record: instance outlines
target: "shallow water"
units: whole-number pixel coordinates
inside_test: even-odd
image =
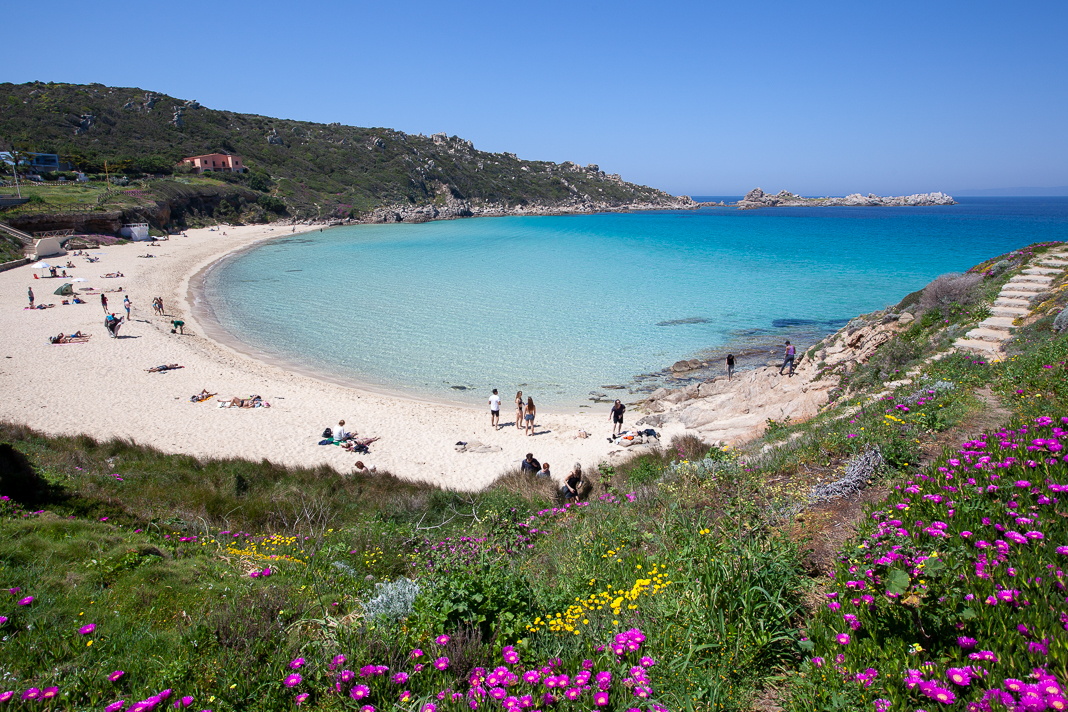
[[[964,270],[983,260],[1039,240],[1064,240],[1068,231],[1068,198],[971,199],[954,206],[924,208],[807,208],[742,211],[720,208],[695,211],[551,217],[486,218],[410,225],[351,226],[275,240],[229,257],[205,276],[202,295],[221,327],[251,348],[304,369],[415,396],[478,404],[496,386],[507,404],[519,388],[545,405],[576,406],[607,385],[634,385],[634,376],[659,371],[677,360],[749,349],[762,364],[770,346],[790,337],[802,348],[856,315],[891,305],[943,272]]]

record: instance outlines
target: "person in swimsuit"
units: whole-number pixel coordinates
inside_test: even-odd
[[[582,473],[580,464],[576,463],[576,465],[566,478],[563,486],[559,491],[561,497],[565,502],[571,499],[577,500],[579,495],[578,491],[581,485],[582,479]]]
[[[526,435],[531,436],[533,435],[536,410],[532,397],[528,397],[524,415],[524,419]]]
[[[130,315],[131,303],[129,299],[128,295],[124,297],[123,305],[127,313],[127,320],[130,320]]]
[[[108,307],[107,305],[108,301],[106,295],[102,293],[101,296],[101,301],[103,309],[107,315],[108,312]]]
[[[610,418],[613,423],[613,437],[622,431],[623,417],[626,407],[617,399],[610,412]]]
[[[31,310],[34,306],[34,302],[35,298],[32,287],[28,287],[28,293],[29,303]]]
[[[518,391],[515,398],[515,403],[517,408],[516,413],[516,428],[522,430],[523,428],[523,413],[524,407],[522,395],[522,391]]]
[[[733,355],[729,353],[726,358],[726,369],[728,377],[729,382],[732,378],[735,365],[735,359]]]

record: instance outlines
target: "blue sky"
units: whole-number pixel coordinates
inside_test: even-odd
[[[466,3],[260,2],[50,2],[11,3],[5,10],[5,25],[37,39],[32,50],[6,53],[0,81],[59,81],[143,87],[222,109],[304,120],[389,127],[412,133],[449,132],[472,140],[480,150],[516,152],[522,158],[599,164],[603,170],[675,193],[733,195],[757,186],[806,194],[903,193],[1026,186],[1068,186],[1068,2],[731,3],[525,2]],[[8,32],[9,50],[20,34]]]

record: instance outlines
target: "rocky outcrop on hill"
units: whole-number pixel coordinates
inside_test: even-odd
[[[693,209],[698,205],[687,196],[656,201],[642,201],[626,203],[599,201],[583,196],[557,203],[529,203],[514,205],[491,203],[474,204],[449,195],[442,204],[414,205],[394,205],[378,208],[360,219],[346,222],[373,223],[422,222],[469,217],[492,217],[538,215],[555,215],[673,209]]]
[[[741,209],[752,209],[766,207],[817,207],[840,206],[920,206],[953,205],[957,202],[950,196],[939,192],[893,197],[882,197],[871,194],[864,196],[859,193],[841,197],[805,198],[784,190],[774,195],[765,194],[760,188],[755,188],[747,193],[736,205]]]
[[[904,312],[873,315],[870,321],[860,317],[809,350],[812,359],[798,351],[799,361],[794,376],[780,375],[778,366],[765,366],[738,375],[730,382],[723,376],[677,389],[662,388],[653,392],[641,406],[645,416],[638,421],[637,426],[660,427],[675,423],[697,433],[706,441],[722,441],[733,444],[751,440],[763,434],[768,419],[779,422],[789,418],[795,422],[813,417],[829,402],[831,393],[839,384],[841,375],[866,362],[894,333],[907,327],[913,320],[912,314]]]

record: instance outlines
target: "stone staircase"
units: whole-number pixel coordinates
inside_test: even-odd
[[[1048,290],[1050,286],[1068,267],[1068,246],[1061,245],[1034,260],[1017,275],[1012,277],[1003,287],[993,305],[990,316],[960,339],[954,342],[955,347],[995,357],[1000,355],[1003,343],[1009,339],[1015,320],[1030,313],[1031,300],[1038,294]]]

